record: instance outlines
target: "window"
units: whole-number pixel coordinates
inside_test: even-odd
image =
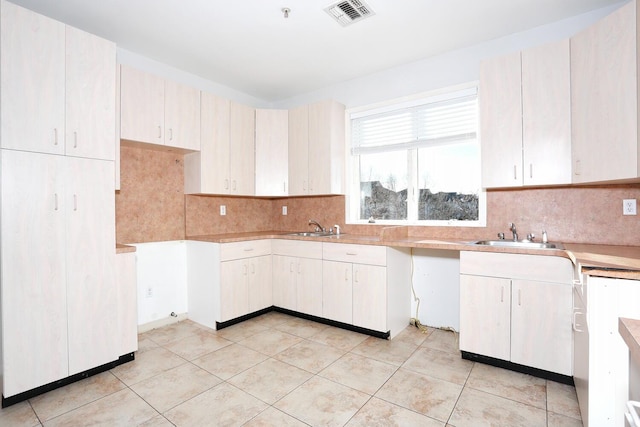
[[[347,214],[352,223],[371,221],[404,224],[445,225],[484,225],[485,202],[480,182],[480,148],[477,136],[478,118],[477,85],[452,89],[395,103],[349,111],[350,133],[349,187]]]

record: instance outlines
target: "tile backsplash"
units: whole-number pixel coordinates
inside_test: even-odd
[[[118,243],[133,243],[184,239],[189,236],[239,232],[268,231],[309,231],[308,219],[315,219],[327,228],[339,223],[345,233],[360,234],[380,234],[381,225],[345,225],[345,196],[295,197],[272,199],[241,197],[184,195],[184,168],[181,154],[123,146],[121,150],[121,189],[116,195],[116,233]],[[436,239],[441,238],[465,240],[494,238],[499,231],[508,235],[508,222],[515,222],[522,237],[531,232],[539,236],[544,228],[552,241],[625,245],[640,245],[640,216],[622,216],[622,199],[640,199],[640,184],[507,190],[494,190],[487,192],[487,227],[408,227],[407,235]],[[226,216],[220,215],[220,205],[226,206]],[[282,206],[287,206],[287,216],[282,215]]]

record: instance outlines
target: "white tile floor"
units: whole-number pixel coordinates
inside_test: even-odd
[[[251,426],[510,426],[582,426],[574,387],[460,359],[455,333],[430,329],[424,333],[410,326],[390,342],[273,312],[216,332],[202,327],[188,320],[140,334],[136,360],[109,371],[1,410],[0,426]]]

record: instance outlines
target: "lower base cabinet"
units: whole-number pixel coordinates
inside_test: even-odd
[[[571,262],[565,258],[553,256],[468,252],[462,251],[460,257],[460,349],[463,351],[506,361],[567,376],[572,376],[572,290],[573,270]]]
[[[118,304],[117,309],[117,338],[116,346],[118,349],[117,355],[122,355],[133,352],[138,351],[138,329],[137,306],[137,264],[135,252],[124,252],[116,255],[116,292]]]

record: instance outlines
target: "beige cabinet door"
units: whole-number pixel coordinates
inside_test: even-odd
[[[273,255],[273,303],[275,306],[291,310],[298,311],[297,300],[298,259],[294,257],[279,255]]]
[[[116,45],[111,42],[74,28],[66,26],[66,134],[65,154],[71,156],[110,160],[115,159],[116,127]]]
[[[187,154],[184,156],[185,162],[185,194],[230,194],[230,188],[230,137],[229,133],[230,127],[230,101],[207,92],[201,92],[201,116],[200,129],[201,141],[200,152]]]
[[[220,299],[223,302],[220,307],[220,321],[224,322],[249,313],[249,294],[248,281],[249,267],[247,259],[241,259],[221,262],[220,283]]]
[[[352,274],[353,268],[351,263],[338,262],[332,261],[323,261],[323,286],[322,290],[323,300],[323,317],[348,324],[352,324],[353,317],[352,316]]]
[[[388,331],[387,318],[387,286],[386,267],[360,264],[353,264],[353,325],[373,330],[385,332]]]
[[[237,195],[255,195],[255,109],[232,101],[230,107],[230,194]]]
[[[288,196],[288,110],[257,109],[255,113],[255,196]]]
[[[125,65],[121,65],[121,86],[120,90],[121,100],[121,130],[120,135],[122,139],[153,144],[164,145],[164,79],[154,75]]]
[[[511,319],[511,362],[571,376],[572,372],[572,285],[520,280],[512,280]]]
[[[114,163],[109,161],[67,157],[67,182],[66,197],[67,223],[66,256],[67,298],[69,345],[69,374],[72,375],[114,360],[118,357],[114,332],[117,328],[117,311],[115,277],[115,234]]]
[[[481,62],[480,67],[479,95],[482,173],[482,184],[483,188],[500,187],[512,187],[521,186],[523,173],[522,168],[522,106],[521,83],[521,59],[520,52],[489,59]]]
[[[524,159],[523,185],[554,185],[571,183],[571,96],[569,39],[522,51],[522,82],[523,146]]]
[[[510,361],[510,338],[511,330],[510,326],[511,312],[511,279],[498,278],[460,274],[460,350]]]
[[[200,103],[200,91],[194,88],[180,84],[170,80],[164,80],[164,121],[165,131],[164,142],[166,146],[180,148],[190,150],[200,150],[200,122],[201,118]]]
[[[2,150],[0,154],[2,167],[1,216],[1,252],[2,267],[1,298],[2,305],[3,395],[9,397],[68,376],[67,315],[67,300],[65,254],[65,214],[64,191],[65,157],[9,150]]]
[[[264,256],[249,258],[246,260],[248,264],[248,292],[249,290],[248,310],[246,314],[273,306],[272,270],[272,262],[271,255]]]
[[[65,142],[65,28],[63,24],[3,0],[1,4],[0,23],[0,115],[0,139],[2,148],[6,148],[56,154],[63,154]]]
[[[581,183],[633,178],[638,177],[638,106],[636,16],[636,2],[630,2],[571,38],[571,88],[573,183]]]
[[[296,298],[297,311],[314,316],[322,317],[323,313],[323,261],[319,259],[299,258],[297,262],[297,270],[295,273],[297,277],[296,292],[295,294]]]
[[[345,117],[345,107],[333,100],[326,100],[309,105],[308,140],[309,194],[315,195],[326,194],[342,194],[344,190],[345,151],[344,147]]]
[[[309,108],[307,104],[299,107],[289,110],[288,115],[288,175],[289,195],[293,196],[309,194]]]

